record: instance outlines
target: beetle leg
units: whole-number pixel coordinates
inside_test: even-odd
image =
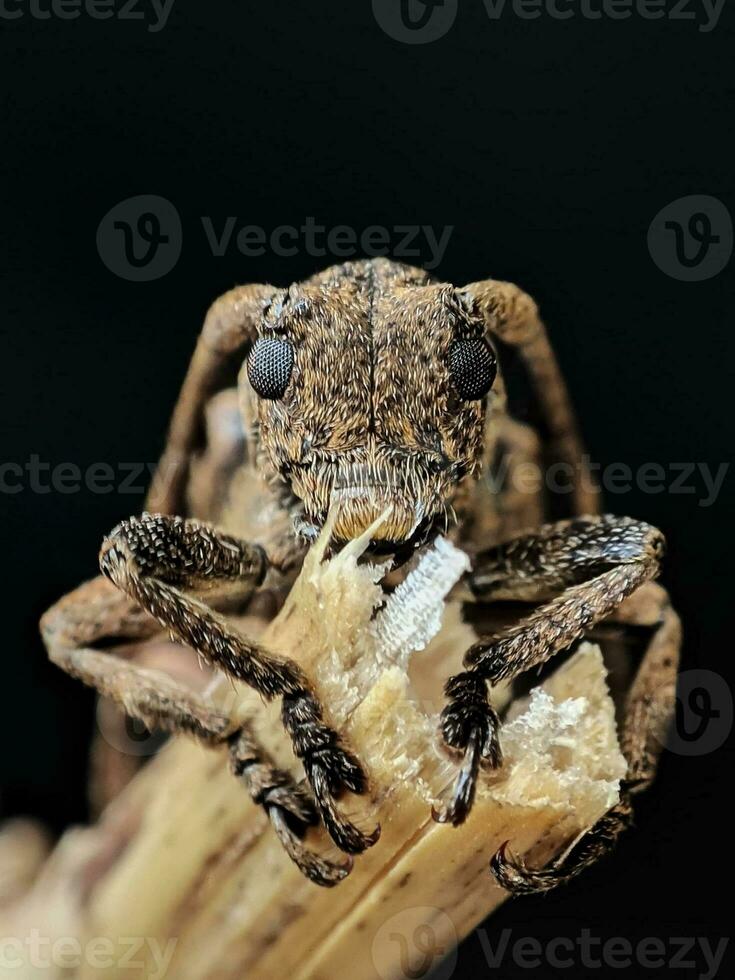
[[[305,875],[317,884],[327,886],[335,885],[350,872],[351,859],[335,864],[308,850],[301,839],[308,828],[320,822],[311,794],[286,771],[276,768],[266,751],[259,745],[248,722],[234,722],[207,700],[160,670],[144,668],[90,645],[111,638],[143,639],[158,630],[157,624],[103,579],[95,579],[67,596],[43,616],[41,627],[51,660],[71,675],[91,686],[120,706],[128,716],[140,720],[151,730],[158,729],[173,734],[186,734],[213,748],[227,747],[233,774],[242,781],[252,800],[263,808],[288,855]]]
[[[503,412],[497,412],[486,428],[482,478],[462,487],[462,491],[453,498],[452,505],[458,519],[459,544],[462,549],[472,553],[480,541],[486,545],[504,541],[531,528],[537,527],[544,522],[544,504],[539,476],[541,469],[539,437],[529,426],[519,423]]]
[[[257,326],[265,310],[279,292],[274,287],[262,285],[247,285],[234,288],[217,299],[209,309],[171,419],[165,448],[157,467],[147,499],[146,508],[165,513],[183,513],[186,509],[184,500],[192,456],[204,446],[205,406],[218,391],[234,383],[248,347],[257,335]]]
[[[228,536],[199,521],[161,515],[146,514],[121,523],[103,542],[99,565],[105,575],[183,643],[195,650],[206,662],[251,687],[267,699],[282,698],[282,720],[313,790],[316,806],[336,846],[348,853],[359,853],[377,841],[378,831],[366,835],[345,818],[336,805],[336,798],[344,789],[360,794],[367,789],[365,773],[355,758],[341,744],[337,733],[324,722],[322,709],[301,669],[293,661],[277,656],[233,630],[222,617],[196,598],[184,594],[182,588],[194,588],[221,579],[253,590],[263,579],[268,561],[262,549]]]
[[[610,851],[623,831],[632,824],[632,796],[648,788],[655,776],[658,760],[675,706],[676,676],[682,637],[680,619],[670,605],[667,594],[661,589],[659,618],[632,687],[627,697],[621,735],[621,747],[627,762],[627,774],[622,786],[620,801],[593,826],[570,851],[543,869],[530,869],[522,862],[511,857],[506,846],[502,847],[491,861],[491,871],[501,885],[515,894],[531,894],[550,890],[571,880]],[[628,618],[626,622],[635,623],[635,618]]]
[[[631,519],[606,516],[574,519],[543,526],[535,533],[524,535],[479,555],[469,584],[479,598],[542,600],[542,604],[519,623],[498,635],[481,638],[464,656],[465,671],[449,679],[445,688],[449,701],[441,715],[442,733],[448,746],[466,755],[450,804],[436,818],[456,824],[462,823],[471,808],[480,764],[496,767],[502,763],[497,716],[487,701],[486,682],[497,683],[541,664],[579,639],[592,626],[611,615],[630,594],[658,574],[664,538],[655,528]]]
[[[573,486],[573,514],[598,514],[600,507],[600,495],[594,484],[565,383],[535,301],[517,286],[511,283],[491,280],[470,283],[458,291],[467,306],[476,310],[484,320],[490,333],[517,350],[527,370],[544,414],[551,454],[570,467]]]

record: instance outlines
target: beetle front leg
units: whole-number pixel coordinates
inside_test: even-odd
[[[358,854],[377,841],[378,831],[366,835],[345,818],[336,805],[336,799],[345,789],[359,794],[366,790],[366,777],[358,761],[343,747],[336,732],[324,722],[322,709],[301,669],[290,659],[279,657],[236,632],[210,608],[181,589],[202,587],[219,579],[254,589],[265,577],[267,559],[262,549],[234,539],[199,521],[161,515],[144,514],[120,524],[103,543],[100,558],[101,572],[181,641],[195,650],[206,662],[251,687],[267,699],[282,698],[282,720],[313,790],[317,809],[332,839],[343,852]]]
[[[336,864],[326,860],[306,847],[302,839],[308,828],[319,824],[319,816],[310,793],[287,772],[277,768],[264,748],[260,745],[247,721],[233,721],[206,698],[180,683],[161,670],[145,668],[95,646],[111,639],[144,640],[158,631],[157,623],[103,578],[97,578],[72,592],[44,614],[41,624],[42,635],[52,661],[72,676],[78,678],[121,707],[127,715],[144,723],[148,729],[186,735],[211,748],[227,748],[232,772],[243,784],[254,803],[262,807],[289,857],[309,879],[322,886],[334,886],[350,872],[351,859]]]
[[[500,635],[481,638],[465,655],[464,662],[467,670],[449,679],[445,688],[449,701],[441,715],[442,732],[447,746],[464,754],[464,760],[451,802],[438,819],[456,824],[463,822],[472,805],[480,764],[495,768],[502,763],[497,716],[487,701],[486,682],[497,683],[541,664],[579,639],[585,631],[615,610],[640,585],[657,574],[664,539],[656,529],[630,519],[605,516],[569,520],[543,526],[536,533],[525,535],[479,555],[470,582],[473,591],[482,598],[544,600],[552,596],[521,622]]]
[[[465,819],[472,805],[480,764],[496,767],[502,763],[497,716],[487,701],[486,682],[497,683],[541,664],[582,637],[595,624],[612,615],[629,596],[658,573],[664,541],[657,529],[631,519],[604,516],[569,520],[541,527],[537,533],[520,537],[480,555],[470,583],[477,597],[542,601],[542,605],[521,622],[498,636],[483,638],[468,651],[464,660],[466,671],[450,679],[445,690],[450,700],[442,714],[442,731],[448,746],[465,754],[450,804],[434,817],[457,825]],[[680,641],[680,621],[664,597],[660,602],[660,620],[628,699],[622,745],[629,767],[619,804],[599,821],[567,858],[537,873],[510,859],[503,848],[493,860],[492,871],[504,886],[519,893],[546,890],[571,878],[605,853],[631,821],[630,795],[646,787],[653,778],[665,726],[671,718]]]
[[[670,604],[667,594],[662,589],[659,594],[658,621],[626,701],[621,737],[621,747],[627,762],[627,773],[622,785],[619,803],[601,818],[576,844],[571,850],[545,868],[536,870],[511,857],[507,843],[500,849],[491,862],[491,871],[501,885],[515,894],[532,894],[548,891],[570,881],[610,851],[620,836],[632,824],[634,795],[648,788],[654,778],[667,730],[674,712],[677,672],[682,635],[680,620]],[[634,616],[626,619],[626,623],[650,626],[648,621]]]

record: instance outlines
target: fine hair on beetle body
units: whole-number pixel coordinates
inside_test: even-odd
[[[295,578],[308,546],[328,523],[335,549],[373,529],[370,551],[391,554],[398,566],[439,534],[448,534],[473,558],[466,582],[477,603],[507,601],[532,604],[516,624],[480,638],[464,655],[462,670],[447,680],[438,736],[458,767],[454,784],[435,820],[458,826],[470,813],[481,774],[503,764],[501,723],[487,688],[537,667],[573,646],[604,620],[645,628],[648,642],[621,721],[621,745],[628,768],[617,805],[558,859],[543,869],[528,868],[505,847],[489,857],[492,875],[514,894],[545,891],[571,879],[606,853],[632,821],[632,798],[654,779],[664,731],[673,711],[681,628],[665,592],[657,583],[664,547],[661,531],[637,519],[602,514],[565,384],[535,302],[514,284],[489,279],[460,286],[434,281],[425,271],[381,258],[336,265],[286,289],[265,285],[239,286],[218,299],[209,310],[179,397],[146,513],[120,523],[102,543],[100,577],[58,603],[43,618],[42,630],[52,660],[150,726],[192,736],[207,745],[227,748],[233,773],[266,814],[290,858],[316,884],[334,886],[351,871],[353,856],[378,843],[379,827],[365,832],[348,819],[339,801],[346,792],[364,794],[369,784],[360,761],[329,722],[301,666],[231,628],[217,610],[216,585],[242,604],[257,596],[269,572]],[[281,719],[307,779],[303,783],[275,765],[248,722],[234,722],[172,680],[129,664],[121,671],[111,643],[145,639],[162,627],[216,670],[281,703]],[[566,518],[553,520],[541,491],[519,492],[512,472],[530,460],[562,461],[575,475]],[[527,374],[543,423],[543,438],[510,416],[498,354],[512,347]],[[237,497],[243,471],[256,472],[260,521],[255,536],[236,525],[253,492]],[[344,857],[334,862],[308,848],[305,830],[321,822]],[[504,480],[492,481],[502,456]]]

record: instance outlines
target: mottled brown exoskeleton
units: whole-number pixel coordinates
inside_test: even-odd
[[[103,542],[100,560],[103,576],[74,592],[45,615],[42,628],[52,659],[148,724],[229,748],[233,771],[266,812],[291,858],[315,882],[331,886],[348,872],[350,862],[332,863],[305,848],[304,829],[321,821],[341,851],[356,855],[378,839],[351,824],[337,804],[341,792],[364,793],[367,784],[360,762],[329,725],[302,669],[233,629],[215,610],[217,594],[201,590],[214,582],[225,586],[227,608],[245,608],[270,570],[287,583],[333,508],[335,548],[365,531],[390,506],[390,515],[375,534],[371,549],[405,561],[435,534],[448,532],[473,556],[469,585],[478,602],[518,600],[534,605],[516,624],[480,640],[465,654],[464,671],[448,679],[440,735],[459,763],[454,793],[436,819],[459,825],[470,811],[480,770],[501,765],[500,722],[488,699],[488,685],[517,675],[568,649],[604,619],[651,628],[647,650],[627,699],[621,738],[629,769],[618,804],[567,855],[543,870],[531,870],[501,850],[490,863],[497,880],[515,892],[541,891],[567,880],[605,852],[631,820],[631,796],[651,783],[663,732],[673,705],[681,628],[662,588],[654,583],[664,546],[660,531],[634,519],[598,515],[598,496],[589,478],[567,393],[534,301],[512,284],[486,280],[459,288],[432,281],[425,272],[383,259],[337,265],[288,290],[259,285],[237,287],[210,308],[175,413],[148,506],[158,511],[122,522]],[[111,640],[129,643],[151,636],[161,625],[209,665],[281,702],[283,723],[306,773],[306,784],[275,768],[247,725],[236,726],[171,678],[111,653]],[[520,490],[513,474],[528,460],[565,462],[572,480],[570,518],[546,524],[542,495]],[[532,382],[544,418],[544,439],[509,417],[497,355],[514,347]],[[243,490],[243,467],[261,473],[254,505],[252,480]]]

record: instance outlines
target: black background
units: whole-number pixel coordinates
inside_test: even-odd
[[[732,264],[714,280],[689,285],[663,275],[649,256],[646,230],[660,208],[687,194],[712,194],[733,210],[732,107],[732,9],[708,35],[690,21],[523,21],[509,14],[491,24],[479,0],[462,2],[453,30],[432,44],[409,46],[385,36],[366,3],[225,2],[205,4],[177,0],[165,30],[152,34],[139,22],[0,20],[3,82],[2,220],[2,459],[24,463],[34,453],[47,463],[153,462],[204,311],[212,298],[236,282],[297,280],[328,261],[310,256],[245,258],[233,247],[219,259],[207,247],[200,216],[264,226],[299,225],[310,215],[323,225],[453,225],[454,231],[438,275],[459,283],[489,276],[516,280],[540,300],[595,458],[603,462],[728,463],[733,444]],[[57,829],[84,818],[85,751],[93,722],[91,695],[47,664],[36,630],[40,613],[63,593],[95,572],[99,539],[113,524],[141,507],[142,494],[38,493],[2,494],[3,622],[2,786],[5,815],[35,814]],[[727,839],[732,744],[698,759],[666,754],[657,788],[639,805],[637,831],[628,835],[612,858],[559,895],[509,904],[493,919],[493,931],[510,926],[515,936],[576,937],[585,926],[601,937],[729,936],[731,903],[714,888],[730,868]],[[658,523],[670,539],[666,577],[686,627],[685,667],[707,666],[732,677],[731,523],[734,516],[730,474],[714,507],[699,506],[702,495],[628,493],[607,497],[608,509]],[[176,205],[183,223],[183,255],[171,273],[149,284],[123,281],[103,266],[94,244],[97,225],[113,204],[137,194],[160,194]],[[480,977],[488,973],[476,935],[461,947],[457,976]],[[507,961],[502,975],[556,975],[550,966],[528,971]]]

